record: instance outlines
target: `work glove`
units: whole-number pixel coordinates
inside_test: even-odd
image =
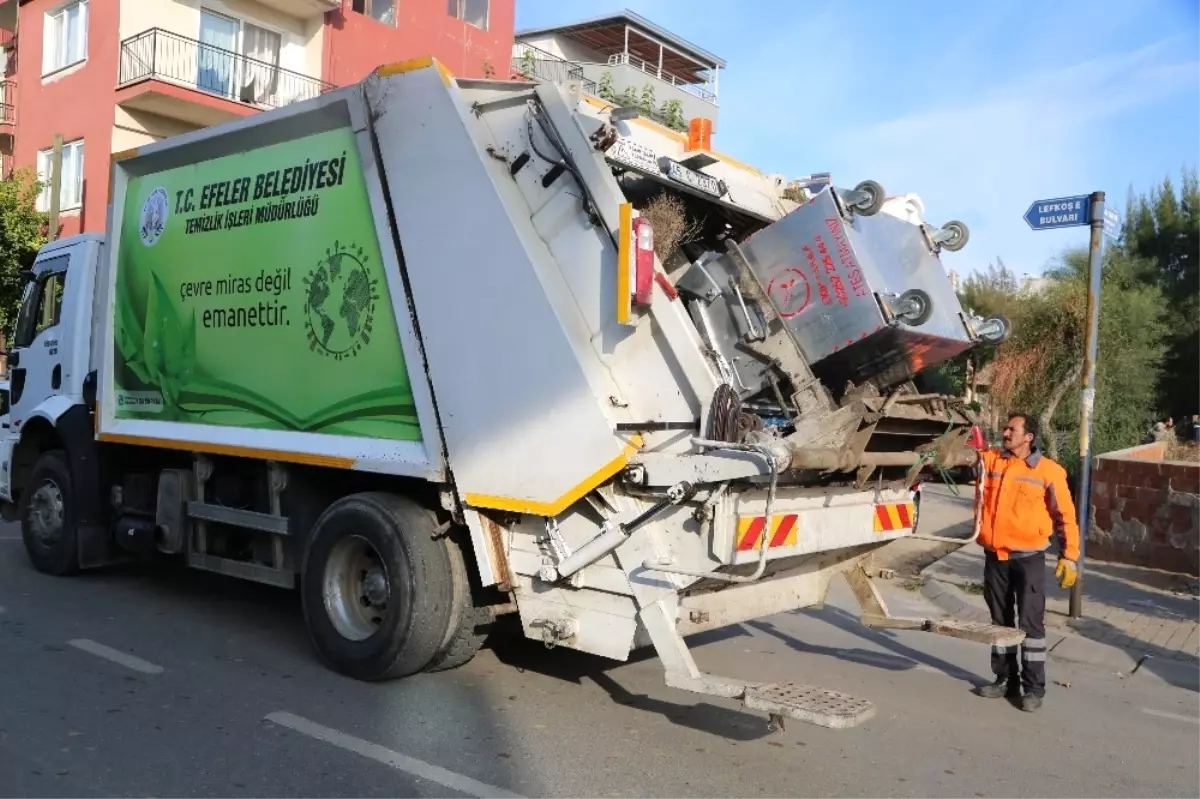
[[[1055,573],[1055,577],[1060,588],[1067,589],[1075,585],[1078,575],[1077,565],[1075,561],[1063,558],[1059,558]]]

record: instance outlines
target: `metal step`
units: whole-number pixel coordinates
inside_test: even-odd
[[[930,623],[929,632],[996,646],[1014,646],[1023,642],[1026,634],[1018,629],[981,622],[976,622],[952,619],[934,620]]]
[[[798,683],[771,683],[757,686],[748,686],[743,697],[744,704],[747,709],[766,712],[773,717],[788,717],[828,728],[843,729],[855,726],[873,717],[875,713],[875,706],[868,701],[837,692]]]
[[[1025,634],[1017,629],[980,622],[952,619],[931,620],[922,618],[896,617],[870,613],[863,613],[859,620],[866,626],[878,629],[911,629],[997,646],[1016,646],[1024,640]]]

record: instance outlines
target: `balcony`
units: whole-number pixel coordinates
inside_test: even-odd
[[[0,154],[7,155],[12,155],[16,126],[16,112],[17,86],[16,79],[0,79]]]
[[[125,108],[145,111],[199,126],[207,126],[263,110],[279,107],[315,97],[334,87],[320,79],[156,28],[122,41],[118,69],[118,103]]]
[[[542,50],[522,43],[516,43],[513,48],[512,61],[513,72],[531,80],[542,80],[558,84],[564,84],[570,81],[577,81],[581,83],[581,90],[586,94],[596,96],[598,91],[597,83],[585,77],[582,65],[573,63]]]
[[[718,75],[726,62],[713,54],[688,42],[633,12],[626,11],[613,15],[580,21],[568,25],[519,31],[513,52],[514,70],[561,83],[560,74],[570,72],[596,84],[596,95],[609,102],[639,107],[643,114],[677,129],[685,128],[688,120],[698,117],[710,119],[716,129],[718,105]]]
[[[705,85],[691,83],[664,70],[661,65],[655,65],[627,52],[611,54],[608,59],[608,66],[629,65],[635,70],[664,82],[715,106],[717,102],[717,95]]]

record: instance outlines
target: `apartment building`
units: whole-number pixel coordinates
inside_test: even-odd
[[[12,167],[33,166],[48,176],[55,136],[63,137],[60,197],[61,235],[104,229],[111,154],[167,137],[299,101],[359,80],[380,64],[432,54],[461,77],[484,77],[506,68],[513,44],[514,0],[0,0],[0,34],[4,79],[0,86],[0,150],[6,175]],[[45,209],[51,203],[48,186],[39,201]]]
[[[726,68],[726,61],[634,12],[626,11],[554,26],[516,31],[511,64],[513,75],[556,82],[578,81],[584,93],[606,102],[639,107],[645,115],[675,130],[685,130],[690,119],[706,118],[715,132],[718,118],[720,70]]]

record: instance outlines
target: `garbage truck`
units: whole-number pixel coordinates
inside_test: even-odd
[[[922,470],[974,463],[970,412],[955,398],[918,391],[919,372],[1008,331],[1005,319],[978,319],[961,309],[938,255],[965,242],[965,225],[927,225],[906,196],[891,197],[874,181],[839,189],[826,174],[793,181],[761,173],[568,85],[456,79],[433,58],[382,66],[360,83],[309,100],[113,155],[107,231],[49,242],[29,269],[11,353],[11,416],[0,443],[0,494],[37,571],[58,576],[127,560],[175,558],[194,568],[299,591],[314,651],[333,669],[364,681],[395,678],[467,663],[500,615],[515,614],[527,638],[622,661],[637,647],[653,646],[670,687],[739,700],[768,717],[846,728],[872,716],[872,702],[806,684],[702,673],[688,649],[688,635],[822,602],[833,578],[847,579],[870,626],[918,629],[996,644],[1020,640],[1009,628],[893,617],[871,579],[870,553],[914,531],[909,488]],[[671,250],[658,246],[681,219]]]

